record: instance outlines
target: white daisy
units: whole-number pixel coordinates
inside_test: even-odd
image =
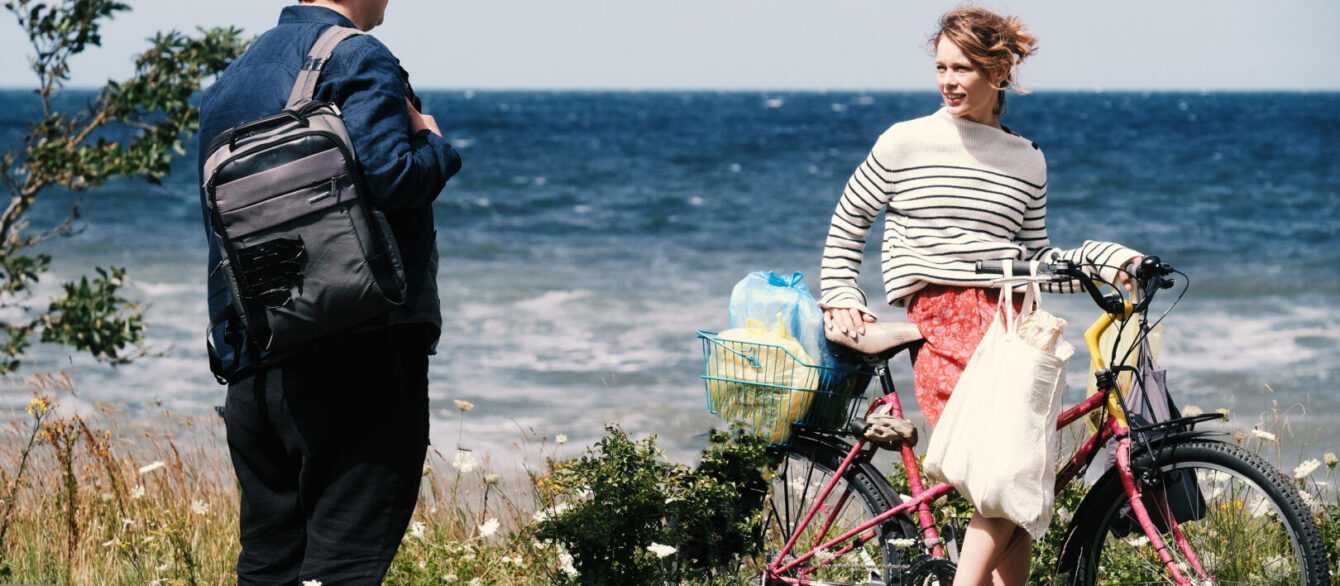
[[[462,473],[468,473],[474,470],[478,467],[479,463],[477,459],[472,452],[464,451],[457,451],[453,458],[451,465]]]
[[[561,549],[558,553],[559,565],[559,569],[564,573],[571,578],[576,578],[579,574],[578,570],[575,569],[574,560],[570,553],[565,550],[567,549]]]
[[[479,532],[481,536],[487,538],[492,536],[496,533],[500,526],[500,522],[495,518],[488,518],[483,524],[479,526]]]
[[[674,554],[677,551],[675,547],[654,542],[647,546],[648,550],[659,558],[664,558]]]
[[[1321,462],[1316,459],[1311,459],[1301,462],[1293,471],[1293,475],[1295,479],[1301,480],[1306,478],[1316,471],[1321,466]]]

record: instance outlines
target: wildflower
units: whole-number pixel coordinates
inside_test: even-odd
[[[410,531],[410,535],[417,539],[423,539],[425,534],[426,525],[422,522],[418,521],[411,522]]]
[[[35,417],[42,417],[50,408],[50,403],[42,397],[33,397],[26,408],[26,411],[31,415]]]
[[[468,412],[474,409],[475,405],[471,402],[464,400],[456,399],[458,400],[454,400],[454,405],[457,410],[462,413]]]
[[[525,562],[522,556],[519,553],[516,557],[511,558],[512,564],[519,568],[524,566]]]
[[[1290,560],[1280,555],[1276,555],[1264,562],[1262,566],[1268,580],[1272,581],[1283,581],[1290,573]]]
[[[457,451],[451,464],[455,468],[462,473],[469,473],[478,467],[479,462],[471,452],[465,451]]]
[[[560,445],[566,444],[569,440],[568,436],[564,434],[557,434],[555,437],[555,444]]]
[[[1067,522],[1071,519],[1072,515],[1068,508],[1064,507],[1059,507],[1056,512],[1056,517],[1059,521],[1063,522]]]
[[[1201,415],[1203,412],[1202,408],[1196,405],[1187,405],[1181,410],[1181,414],[1186,417],[1192,417]]]
[[[1277,436],[1270,432],[1255,428],[1250,432],[1256,437],[1266,441],[1270,441],[1273,442],[1277,441]]]
[[[453,573],[443,575],[443,581],[448,584],[457,582],[458,580],[457,575]]]
[[[1323,461],[1328,468],[1333,470],[1337,465],[1340,461],[1337,456],[1334,452],[1326,452],[1323,457]]]
[[[493,486],[498,484],[500,478],[498,474],[490,473],[485,475],[483,479],[485,484],[489,486]]]
[[[417,563],[418,568],[421,569],[426,569],[427,564],[426,560],[420,559]]]
[[[533,521],[536,523],[542,523],[569,510],[569,505],[565,503],[560,503],[557,505],[550,508],[537,511],[533,514]]]
[[[1309,459],[1300,463],[1293,471],[1294,478],[1298,480],[1302,480],[1306,478],[1316,471],[1321,466],[1321,462],[1316,459]]]
[[[302,582],[302,586],[322,586],[322,582],[319,580],[306,580]]]
[[[819,549],[815,551],[814,558],[817,561],[821,564],[829,562],[837,557],[835,553],[826,549]]]
[[[156,471],[165,467],[167,465],[162,461],[157,461],[141,467],[137,471],[140,475],[144,475]]]
[[[145,488],[141,485],[135,485],[131,490],[130,494],[131,498],[136,500],[140,499],[144,497],[146,493]]]
[[[647,546],[647,550],[655,555],[659,558],[662,559],[674,554],[677,551],[675,547],[654,542]]]
[[[909,538],[893,538],[888,540],[887,541],[888,545],[898,549],[905,549],[913,547],[916,544],[915,539]]]
[[[1229,409],[1225,408],[1220,408],[1215,411],[1221,415],[1224,421],[1226,422],[1230,420],[1230,415],[1231,413]]]
[[[208,505],[205,500],[196,499],[191,502],[191,508],[192,512],[198,515],[205,515],[208,511]]]
[[[561,549],[558,553],[559,565],[559,569],[565,574],[571,578],[577,578],[579,574],[574,565],[574,560],[571,554],[564,549]]]
[[[1299,495],[1305,506],[1315,515],[1319,515],[1325,512],[1325,507],[1321,500],[1305,490],[1300,490]]]
[[[1127,544],[1132,547],[1139,548],[1147,546],[1150,543],[1147,537],[1143,535],[1138,536],[1132,537],[1125,540]]]
[[[488,518],[483,524],[479,526],[479,531],[481,536],[487,538],[492,536],[496,533],[500,526],[500,522],[495,518]]]

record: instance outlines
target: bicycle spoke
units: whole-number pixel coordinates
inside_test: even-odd
[[[1146,489],[1146,504],[1151,517],[1180,571],[1195,583],[1271,585],[1276,584],[1298,584],[1303,576],[1296,542],[1276,503],[1264,489],[1251,480],[1224,468],[1202,462],[1164,468],[1165,479],[1177,477],[1165,475],[1174,470],[1193,475],[1194,483],[1168,479],[1164,486]],[[1163,564],[1138,525],[1123,519],[1115,525],[1135,529],[1126,535],[1108,534],[1098,562],[1098,583],[1174,584]],[[1204,569],[1208,581],[1197,572],[1196,565]],[[1119,518],[1123,508],[1112,513]]]
[[[779,474],[773,478],[768,513],[768,533],[765,537],[765,550],[771,560],[791,536],[795,534],[801,521],[809,511],[817,509],[815,516],[799,535],[795,546],[778,565],[779,567],[814,552],[811,558],[786,574],[791,577],[817,583],[850,584],[882,584],[880,542],[877,528],[862,534],[866,539],[851,539],[835,547],[833,551],[817,551],[816,547],[824,541],[859,526],[874,517],[875,512],[846,478],[840,478],[825,499],[819,500],[820,488],[834,478],[832,472],[816,465],[809,459],[792,455],[779,468]]]

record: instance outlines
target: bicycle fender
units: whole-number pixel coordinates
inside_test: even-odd
[[[1115,495],[1125,495],[1118,472],[1114,465],[1092,486],[1077,508],[1067,529],[1055,570],[1056,584],[1070,584],[1076,575],[1083,575],[1078,566],[1083,557],[1082,539],[1090,530],[1090,526],[1100,521],[1098,517],[1106,513],[1102,508],[1109,504]],[[1216,438],[1228,436],[1225,432],[1203,430],[1188,430],[1159,436],[1140,443],[1132,442],[1131,464],[1134,471],[1149,465],[1149,452],[1170,444],[1176,444],[1199,440],[1226,443]]]

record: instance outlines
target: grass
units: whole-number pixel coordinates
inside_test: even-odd
[[[238,492],[222,441],[222,422],[216,417],[180,417],[164,412],[132,421],[105,405],[83,415],[67,415],[56,400],[73,392],[69,379],[61,376],[32,377],[33,397],[23,417],[13,421],[0,442],[0,583],[210,585],[236,583],[232,573],[238,550]],[[561,546],[535,538],[548,470],[531,472],[524,478],[505,479],[467,453],[443,454],[430,450],[416,513],[386,580],[387,584],[551,584],[573,577],[572,559]],[[1266,434],[1240,431],[1235,439],[1269,458],[1287,474],[1292,472],[1312,503],[1330,555],[1332,574],[1337,574],[1335,550],[1340,546],[1340,506],[1330,485],[1336,462],[1332,454],[1318,454],[1295,469],[1280,466],[1282,420],[1277,412],[1272,423],[1267,416],[1257,428]],[[1038,547],[1037,556],[1055,556],[1049,547]],[[741,575],[724,583],[746,583],[750,577]],[[1038,558],[1034,571],[1048,566]]]

